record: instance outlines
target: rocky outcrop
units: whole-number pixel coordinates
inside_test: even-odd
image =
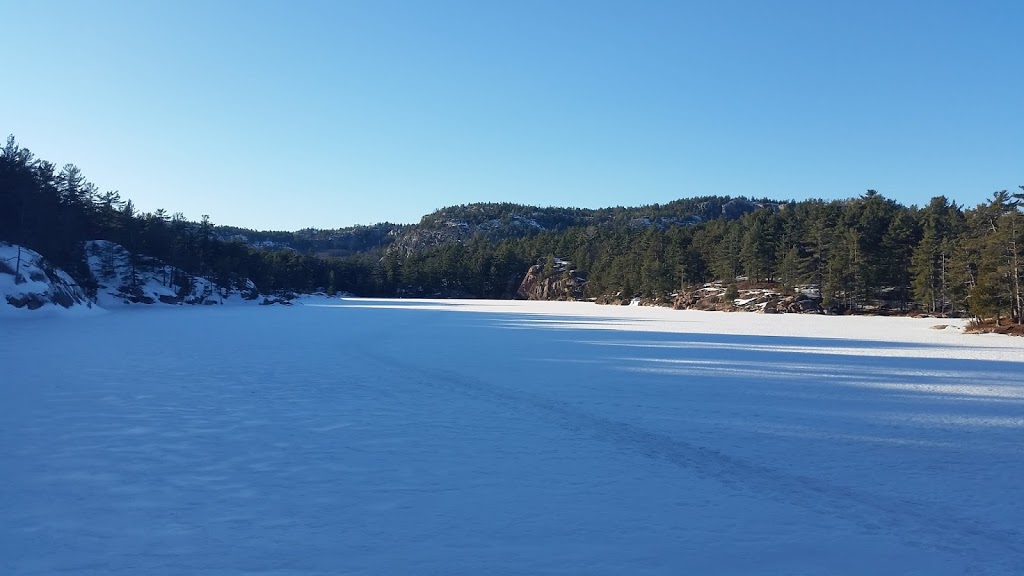
[[[750,288],[736,289],[736,297],[731,299],[727,297],[728,288],[719,283],[711,283],[701,287],[679,293],[672,302],[672,308],[677,309],[711,310],[722,311],[746,311],[772,314],[779,313],[821,313],[820,300],[809,294],[801,293],[784,297],[775,290],[762,288]]]
[[[97,286],[96,302],[105,307],[129,304],[166,304],[170,305],[189,304],[206,305],[221,304],[228,300],[257,300],[260,295],[255,285],[248,279],[238,279],[226,285],[221,285],[207,278],[188,274],[155,258],[131,253],[120,245],[109,241],[98,240],[84,243],[88,266]]]
[[[553,263],[539,263],[530,267],[517,292],[517,298],[531,300],[583,300],[586,279],[579,275],[568,261],[555,259]]]
[[[630,305],[632,302],[632,298],[624,296],[621,292],[613,295],[608,294],[599,296],[595,299],[595,303],[602,305]]]
[[[778,312],[795,313],[818,313],[822,312],[819,299],[814,298],[806,294],[801,293],[793,296],[789,296],[779,301],[775,307]]]
[[[725,202],[722,206],[721,213],[724,218],[731,220],[738,220],[744,215],[755,211],[759,209],[766,209],[776,213],[780,211],[780,204],[774,203],[755,202],[744,198],[736,198]]]
[[[292,298],[283,297],[279,296],[269,296],[263,298],[259,305],[279,305],[292,306]]]
[[[672,303],[672,307],[677,310],[685,310],[689,309],[700,310],[710,310],[721,311],[734,309],[734,305],[725,298],[726,288],[720,284],[707,284],[699,288],[678,293]]]
[[[6,309],[35,310],[43,308],[63,309],[92,308],[92,303],[81,287],[65,272],[50,265],[41,255],[30,249],[0,242],[0,312]]]

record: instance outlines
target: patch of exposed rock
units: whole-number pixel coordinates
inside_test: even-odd
[[[802,293],[787,296],[783,296],[775,290],[760,288],[737,289],[737,298],[727,298],[727,288],[719,283],[713,283],[678,293],[672,303],[673,309],[687,309],[721,311],[744,311],[766,313],[821,313],[820,300],[810,295]]]
[[[517,298],[531,300],[579,300],[583,299],[586,281],[568,261],[555,259],[553,263],[539,263],[530,267],[517,292]]]

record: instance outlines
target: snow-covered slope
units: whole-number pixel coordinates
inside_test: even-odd
[[[0,314],[19,314],[35,310],[54,311],[107,309],[131,304],[216,304],[258,302],[260,295],[252,280],[242,279],[231,286],[222,286],[204,277],[190,275],[155,258],[129,253],[124,247],[109,241],[98,240],[85,242],[86,263],[98,290],[92,299],[66,272],[53,267],[39,254],[27,248],[20,247],[0,242]],[[15,267],[20,271],[16,279]]]
[[[30,249],[0,242],[0,314],[16,314],[37,310],[50,311],[78,311],[91,309],[92,304],[82,290],[70,276],[61,270],[53,268],[41,255]]]
[[[18,338],[0,349],[0,574],[180,575],[493,574],[679,575],[1024,575],[1024,443],[1024,340],[932,329],[935,319],[807,316],[768,316],[550,302],[332,300],[308,297],[289,307],[153,307],[144,314],[106,314],[86,322],[47,319],[18,326]]]
[[[98,285],[97,300],[100,305],[107,308],[127,304],[222,304],[228,301],[254,300],[260,295],[250,280],[241,281],[237,287],[222,287],[206,278],[189,275],[157,259],[141,255],[133,255],[120,245],[109,241],[97,240],[84,243],[89,268]]]

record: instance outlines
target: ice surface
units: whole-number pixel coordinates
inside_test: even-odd
[[[930,329],[935,320],[718,313],[572,303],[334,300],[307,298],[294,307],[176,307],[121,310],[101,316],[0,319],[0,574],[224,575],[445,574],[1024,574],[1024,340]]]

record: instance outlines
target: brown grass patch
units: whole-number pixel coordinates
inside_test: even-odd
[[[982,321],[973,320],[965,327],[965,332],[970,333],[992,333],[1015,336],[1024,336],[1024,324],[1020,324],[1004,321],[998,323],[993,319],[987,319]]]

